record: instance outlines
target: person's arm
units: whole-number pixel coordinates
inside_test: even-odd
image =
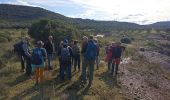
[[[47,57],[47,53],[45,49],[43,47],[42,51],[43,49],[43,56],[45,60]]]
[[[23,43],[22,47],[24,52],[26,56],[31,57],[31,53],[30,55],[28,45],[29,44]]]
[[[68,47],[70,54],[71,58],[73,55],[73,51],[71,47]]]

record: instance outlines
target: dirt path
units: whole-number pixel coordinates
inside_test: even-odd
[[[130,98],[130,100],[132,99],[137,100],[169,100],[170,98],[170,80],[164,77],[164,73],[158,70],[154,70],[158,68],[155,67],[159,67],[160,69],[160,66],[151,66],[151,64],[145,62],[141,64],[139,64],[139,62],[134,61],[130,58],[125,58],[122,63],[121,63],[119,80],[122,86],[122,89],[124,89],[125,95],[129,96]],[[146,55],[148,55],[147,53]]]

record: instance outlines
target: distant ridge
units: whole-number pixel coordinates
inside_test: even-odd
[[[76,25],[78,28],[83,29],[90,29],[101,32],[108,32],[117,29],[137,29],[150,28],[165,29],[170,28],[170,21],[164,22],[158,22],[153,24],[147,25],[140,25],[133,23],[127,22],[109,21],[99,21],[87,19],[75,18],[70,18],[60,14],[38,7],[25,6],[17,5],[4,4],[0,4],[0,28],[25,28],[30,27],[30,25],[36,21],[43,19],[57,20],[58,21],[65,22],[67,23]]]

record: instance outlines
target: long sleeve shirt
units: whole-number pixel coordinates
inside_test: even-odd
[[[22,46],[24,53],[27,57],[31,57],[30,51],[29,47],[28,42],[24,41]]]

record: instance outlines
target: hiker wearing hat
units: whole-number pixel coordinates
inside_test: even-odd
[[[60,77],[62,81],[64,80],[65,72],[67,73],[69,81],[70,79],[71,81],[71,64],[72,50],[70,46],[68,46],[68,41],[66,38],[63,42],[63,47],[61,49],[60,60],[61,58],[61,67],[60,71],[61,73]]]
[[[48,41],[45,43],[44,48],[45,48],[47,52],[48,64],[48,70],[52,70],[53,68],[51,62],[53,54],[55,51],[54,49],[53,36],[50,35],[48,38]]]
[[[22,46],[23,52],[24,57],[26,61],[26,75],[30,76],[31,74],[31,55],[29,41],[30,41],[30,37],[28,36],[26,36],[24,41],[23,42]]]
[[[36,72],[35,73],[36,85],[38,85],[38,84],[43,82],[44,78],[44,73],[45,63],[47,58],[47,54],[45,49],[43,47],[44,43],[42,41],[38,41],[37,43],[37,47],[33,49],[31,63],[32,61],[31,67],[32,65],[32,70]]]

